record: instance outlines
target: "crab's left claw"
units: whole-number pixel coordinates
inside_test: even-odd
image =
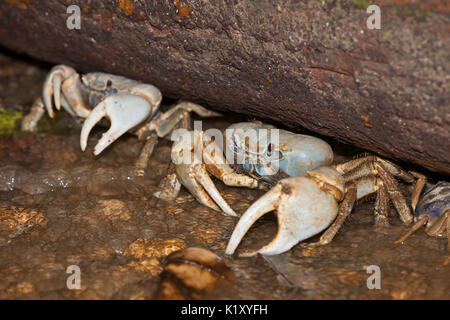
[[[248,252],[240,256],[254,256],[258,253],[265,255],[275,255],[288,251],[299,242],[310,237],[326,228],[333,220],[336,216],[332,212],[337,211],[337,205],[330,201],[330,197],[319,192],[313,181],[303,177],[292,177],[280,181],[269,191],[250,206],[240,219],[232,234],[226,249],[226,254],[232,255],[244,236],[256,220],[266,213],[275,210],[278,221],[278,231],[274,239],[268,244],[256,251]],[[323,208],[318,208],[317,203],[323,203]]]
[[[83,151],[86,149],[88,136],[92,128],[104,117],[108,118],[111,123],[111,127],[102,137],[96,145],[94,151],[95,156],[99,154],[114,141],[126,132],[139,124],[145,120],[150,116],[152,110],[152,106],[147,100],[140,96],[129,94],[119,93],[106,98],[94,108],[86,119],[83,125],[80,138],[80,146]]]

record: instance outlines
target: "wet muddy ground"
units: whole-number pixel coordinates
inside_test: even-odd
[[[14,129],[3,131],[0,137],[0,299],[151,299],[156,295],[165,257],[173,251],[197,245],[205,247],[224,257],[226,263],[234,272],[238,280],[235,290],[223,292],[218,298],[257,299],[450,299],[450,260],[446,240],[431,238],[421,231],[413,235],[406,243],[397,246],[392,243],[406,230],[392,207],[389,227],[376,229],[373,224],[373,200],[358,205],[332,243],[321,248],[305,249],[298,245],[287,253],[278,256],[245,258],[224,256],[224,250],[237,219],[224,216],[199,204],[183,189],[176,201],[168,203],[154,197],[159,181],[165,176],[170,158],[170,143],[164,140],[157,146],[145,177],[133,176],[133,165],[143,145],[134,136],[124,136],[98,157],[92,156],[92,149],[103,130],[98,128],[89,139],[88,152],[82,153],[79,147],[80,124],[60,112],[57,120],[44,119],[39,134],[25,134]],[[43,79],[49,67],[8,55],[0,55],[0,107],[9,113],[0,115],[4,120],[12,115],[18,119],[40,92]],[[276,221],[274,215],[268,214],[258,221],[246,236],[239,249],[263,247],[276,233]],[[264,191],[226,187],[218,181],[214,182],[235,211],[242,214]],[[68,290],[66,269],[71,265],[78,265],[81,271],[81,289]],[[367,288],[367,266],[377,265],[381,271],[381,290]],[[337,154],[336,161],[349,159],[362,151],[330,141]],[[224,128],[231,123],[231,118],[207,120],[203,126]],[[409,186],[404,186],[404,192],[410,194]]]

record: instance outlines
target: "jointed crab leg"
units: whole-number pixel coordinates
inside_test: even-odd
[[[437,220],[433,224],[427,225],[429,220],[429,216],[424,215],[418,219],[406,233],[394,242],[396,244],[403,242],[419,229],[424,226],[426,226],[425,229],[426,233],[431,236],[437,236],[443,233],[447,228],[447,236],[449,240],[450,238],[450,218],[449,220],[450,215],[450,211],[448,211],[444,214]],[[448,243],[450,244],[450,239]]]
[[[179,122],[188,117],[190,112],[194,112],[198,115],[202,117],[215,117],[220,116],[220,114],[209,110],[200,105],[191,102],[183,101],[179,101],[175,106],[168,111],[162,114],[148,124],[142,127],[136,132],[139,137],[150,131],[155,131],[159,137],[166,137],[176,126]],[[183,127],[187,130],[187,126],[180,126]]]
[[[377,195],[374,208],[375,221],[375,225],[378,226],[388,226],[389,224],[388,216],[389,212],[389,199],[387,190],[382,181],[378,181],[377,190]]]
[[[22,125],[21,130],[26,131],[35,132],[37,129],[37,125],[39,121],[45,113],[44,105],[42,100],[41,98],[37,98],[34,102],[29,113],[25,116],[23,122],[22,120]]]
[[[356,186],[352,183],[348,185],[346,190],[346,194],[344,198],[339,207],[338,215],[332,225],[325,231],[317,242],[309,243],[305,244],[304,247],[313,247],[325,245],[329,243],[333,240],[335,236],[342,226],[344,222],[351,212],[353,208],[354,204],[356,200]]]
[[[220,116],[220,114],[209,110],[195,103],[184,101],[179,101],[177,104],[166,112],[161,114],[147,124],[138,129],[136,133],[140,140],[146,140],[145,144],[135,168],[135,174],[141,177],[144,173],[149,159],[157,142],[157,137],[167,137],[176,127],[187,129],[189,129],[190,123],[190,112],[194,112],[203,117],[213,117]],[[161,181],[160,186],[166,188],[164,192],[157,192],[155,196],[167,200],[172,200],[177,196],[179,189],[179,182],[175,182],[175,171],[173,165],[169,170],[167,177]]]
[[[405,234],[395,241],[394,240],[394,244],[398,244],[404,241],[416,231],[426,224],[428,220],[428,218],[427,216],[423,216],[415,222],[412,226]]]
[[[385,169],[392,175],[398,177],[404,181],[408,183],[414,182],[414,176],[404,171],[392,162],[376,156],[367,156],[365,157],[359,158],[342,163],[334,166],[337,171],[347,176],[347,180],[352,180],[356,178],[355,174],[358,176],[364,176],[373,173],[373,168],[368,164],[377,162],[382,164]]]
[[[448,182],[442,181],[432,186],[421,196],[421,192],[427,179],[422,175],[418,173],[412,172],[413,175],[418,179],[414,188],[412,198],[412,205],[414,208],[415,222],[409,230],[404,235],[394,242],[397,244],[404,241],[417,230],[424,226],[426,234],[433,237],[447,237],[450,246],[450,183]]]
[[[407,225],[413,222],[413,216],[410,209],[407,204],[406,200],[400,190],[396,181],[393,176],[388,173],[384,166],[379,163],[375,163],[376,170],[383,182],[389,196],[399,215],[401,220]]]
[[[411,198],[411,205],[414,212],[415,210],[418,202],[420,198],[421,193],[425,185],[426,181],[426,177],[423,175],[419,173],[415,172],[411,172],[417,179],[417,180],[414,187]]]
[[[136,162],[135,167],[135,175],[138,176],[143,176],[148,166],[148,162],[151,155],[152,154],[154,149],[158,142],[158,136],[155,134],[151,134],[147,139]]]
[[[386,190],[398,213],[402,221],[406,224],[410,224],[413,220],[413,216],[402,193],[401,192],[396,181],[393,176],[394,175],[408,182],[413,182],[414,180],[413,176],[405,172],[390,162],[375,156],[368,156],[368,157],[357,159],[341,164],[335,166],[336,169],[343,174],[345,181],[354,181],[369,176],[377,176],[382,180],[379,182],[374,184],[382,185]],[[378,197],[383,197],[379,193]],[[380,201],[385,201],[384,199],[380,199]],[[378,202],[380,205],[382,202]]]

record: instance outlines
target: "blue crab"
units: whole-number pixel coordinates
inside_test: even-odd
[[[200,131],[194,131],[182,136],[190,139],[175,139],[172,149],[172,158],[176,167],[176,177],[200,202],[216,210],[221,210],[230,215],[236,215],[216,189],[208,173],[223,181],[227,185],[257,188],[263,181],[274,187],[249,207],[240,219],[233,232],[226,249],[226,254],[233,254],[242,239],[253,223],[266,212],[275,211],[278,221],[278,234],[269,244],[258,250],[243,255],[248,256],[258,254],[273,255],[285,252],[301,241],[319,233],[329,227],[317,242],[308,244],[310,246],[325,245],[332,240],[352,210],[355,201],[373,193],[377,194],[375,209],[375,220],[377,225],[388,225],[389,198],[392,201],[402,221],[406,224],[411,224],[413,217],[405,199],[398,187],[395,176],[410,183],[414,182],[414,177],[387,160],[374,156],[369,156],[333,166],[333,153],[331,147],[321,139],[277,129],[272,126],[257,122],[234,124],[227,129],[225,143],[228,162],[225,162],[222,149],[218,144],[218,139],[213,139],[207,134]],[[233,167],[228,163],[233,163],[242,155],[244,160]]]
[[[36,99],[29,114],[25,117],[22,123],[22,131],[35,131],[38,123],[47,110],[49,117],[54,117],[54,106],[58,111],[62,108],[72,116],[84,120],[80,138],[80,145],[82,150],[86,150],[88,137],[92,128],[104,117],[110,119],[111,127],[103,135],[94,148],[94,154],[98,155],[114,141],[126,132],[130,131],[138,136],[140,140],[146,141],[141,154],[136,163],[136,175],[143,175],[150,156],[159,138],[165,137],[175,128],[180,125],[186,125],[190,112],[194,112],[203,117],[211,117],[221,115],[191,102],[181,101],[164,113],[160,111],[162,95],[157,87],[120,76],[104,73],[96,72],[80,75],[72,68],[66,65],[57,65],[51,69],[45,80],[43,87],[42,97]]]
[[[414,218],[415,222],[412,226],[402,237],[395,241],[395,243],[399,243],[403,242],[416,231],[425,225],[425,232],[430,236],[448,238],[448,248],[450,248],[450,182],[442,181],[432,186],[420,197],[426,182],[425,176],[415,173],[418,180],[412,195],[412,205],[414,212]]]

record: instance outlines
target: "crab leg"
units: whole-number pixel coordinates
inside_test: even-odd
[[[325,245],[331,242],[334,238],[337,233],[341,228],[344,222],[352,210],[356,199],[356,189],[354,184],[350,184],[347,188],[345,196],[339,207],[338,215],[336,219],[330,227],[325,231],[317,242],[309,243],[302,246],[306,247],[315,247]]]
[[[31,108],[31,110],[24,118],[21,125],[21,130],[26,131],[35,132],[37,129],[37,125],[39,121],[45,113],[44,105],[42,100],[41,98],[37,98],[34,102]]]
[[[137,131],[138,137],[145,136],[146,132],[155,131],[159,137],[166,137],[177,125],[181,121],[189,116],[190,112],[194,112],[198,115],[202,117],[214,117],[221,116],[221,114],[209,110],[200,105],[191,102],[181,101],[168,111],[162,114],[148,124],[142,127]]]
[[[388,216],[389,210],[389,199],[387,191],[382,181],[376,181],[378,182],[377,191],[377,195],[375,203],[374,213],[375,217],[375,225],[378,226],[388,226],[389,224]]]
[[[420,198],[421,193],[425,185],[426,181],[426,177],[420,173],[412,172],[412,173],[417,179],[416,183],[415,183],[411,198],[411,205],[414,211]]]
[[[426,226],[425,230],[428,235],[433,236],[439,236],[443,234],[443,233],[447,227],[448,223],[448,218],[450,214],[450,211],[447,211],[440,217],[431,224]]]
[[[158,188],[160,191],[155,192],[153,195],[158,198],[168,201],[174,201],[178,195],[181,188],[181,185],[177,177],[175,165],[171,162],[169,166],[167,176],[162,179],[159,184]]]
[[[237,173],[230,165],[226,163],[226,160],[220,148],[218,148],[216,144],[210,140],[206,141],[209,143],[204,149],[203,154],[203,158],[207,171],[223,182],[225,184],[229,186],[241,187],[256,188],[258,187],[258,181],[255,179],[246,175]]]
[[[111,95],[106,98],[94,108],[86,119],[83,125],[80,138],[80,146],[83,151],[86,149],[88,136],[91,130],[103,117],[107,117],[111,123],[110,129],[104,134],[95,147],[94,152],[95,156],[99,154],[114,141],[120,137],[120,136],[140,123],[150,116],[153,107],[142,97],[135,95],[120,93],[122,94],[117,94]]]
[[[413,221],[413,217],[404,197],[399,188],[396,180],[393,176],[397,176],[406,181],[410,182],[414,181],[413,176],[405,172],[390,162],[374,156],[371,156],[363,158],[357,159],[335,166],[336,170],[343,174],[345,181],[355,181],[370,176],[379,176],[382,181],[384,186],[400,217],[403,222],[408,225]],[[360,198],[358,193],[358,199]]]
[[[396,165],[391,162],[376,156],[366,156],[366,157],[355,159],[341,164],[335,165],[335,169],[339,172],[345,176],[350,180],[367,175],[373,174],[372,170],[373,168],[370,164],[378,162],[382,164],[387,171],[392,175],[398,177],[404,181],[408,183],[414,182],[414,176],[404,171]]]
[[[166,201],[171,201],[175,200],[178,195],[181,188],[181,184],[177,177],[175,164],[172,162],[170,162],[167,175],[161,180],[158,186],[158,191],[153,194],[156,197],[162,199]],[[183,117],[179,124],[179,127],[188,130],[190,129],[190,114],[186,112],[186,114],[183,114]]]
[[[394,244],[397,244],[403,242],[410,236],[419,229],[427,223],[428,219],[428,217],[427,216],[423,216],[415,222],[412,226],[405,234],[395,241],[394,240]]]
[[[155,147],[158,142],[158,138],[156,134],[153,134],[147,139],[141,152],[138,159],[137,160],[135,166],[135,171],[134,171],[136,176],[143,176],[147,168],[149,159]]]
[[[375,167],[386,188],[387,192],[399,215],[401,220],[408,225],[413,221],[413,216],[402,193],[401,192],[396,181],[393,177],[385,168],[383,164],[376,162]]]

